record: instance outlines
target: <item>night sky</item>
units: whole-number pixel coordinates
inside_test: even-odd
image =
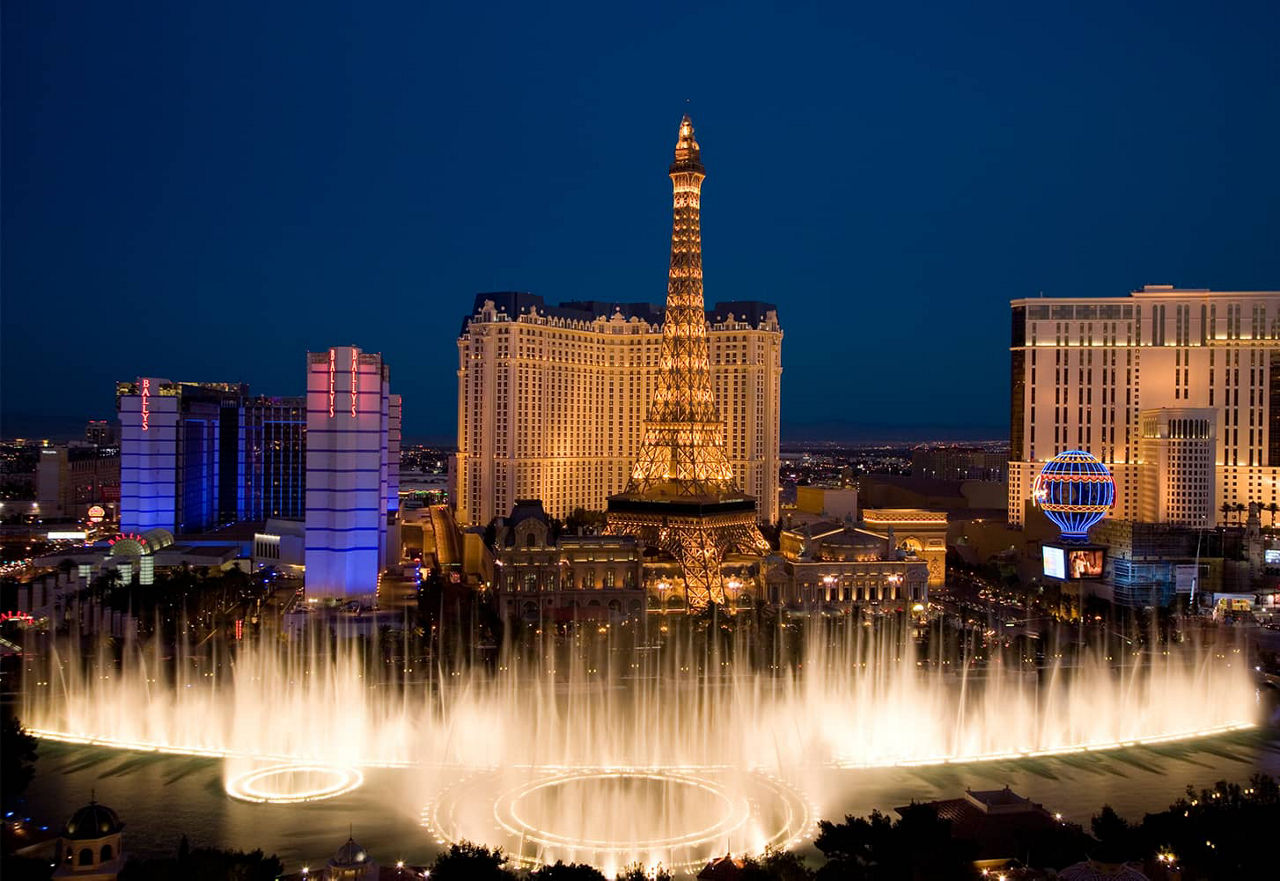
[[[89,417],[113,417],[115,380],[143,375],[246,382],[259,394],[301,394],[306,351],[349,342],[387,356],[409,436],[451,438],[455,419],[456,332],[477,291],[527,289],[549,299],[662,300],[671,230],[669,164],[681,113],[692,114],[708,172],[702,200],[707,300],[760,299],[777,303],[784,330],[783,439],[899,432],[1000,437],[1008,418],[1008,299],[1029,295],[1120,295],[1147,282],[1227,289],[1280,288],[1280,4],[1203,2],[938,4],[593,3],[571,11],[552,4],[117,3],[8,0],[3,4],[2,181],[2,434],[75,434]]]

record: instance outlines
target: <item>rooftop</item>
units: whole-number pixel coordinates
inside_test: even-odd
[[[1112,301],[1131,301],[1131,298],[1150,299],[1165,297],[1193,297],[1216,298],[1239,297],[1280,297],[1280,291],[1253,290],[1249,291],[1216,291],[1206,288],[1181,288],[1171,284],[1146,284],[1141,288],[1121,295],[1103,296],[1074,295],[1046,297],[1042,292],[1041,296],[1012,299],[1011,304],[1016,306],[1033,304],[1039,302],[1058,302],[1081,301],[1089,302]]]
[[[616,314],[627,320],[634,318],[652,325],[661,325],[666,307],[655,303],[593,300],[570,300],[557,305],[549,305],[541,295],[525,292],[485,292],[476,294],[471,313],[463,319],[460,335],[465,332],[473,316],[480,312],[486,301],[492,301],[497,311],[512,318],[530,314],[532,310],[544,316],[588,323],[601,318],[610,319]],[[735,300],[718,302],[706,312],[708,321],[714,324],[723,323],[732,315],[734,319],[755,326],[765,321],[768,313],[777,311],[777,305],[760,301]]]

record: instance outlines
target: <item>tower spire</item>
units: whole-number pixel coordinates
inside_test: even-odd
[[[725,598],[720,563],[730,548],[753,552],[769,550],[755,523],[755,503],[738,489],[724,447],[724,427],[718,413],[711,380],[703,286],[700,220],[700,189],[706,175],[690,117],[686,113],[681,122],[669,175],[673,185],[673,224],[667,298],[658,368],[641,450],[625,492],[609,499],[610,531],[641,536],[648,544],[666,549],[682,564],[689,606],[701,607],[710,602],[723,603]],[[685,518],[676,529],[673,517]],[[667,503],[666,507],[654,508],[654,503]]]
[[[691,120],[686,114],[680,124],[673,162],[668,172],[673,184],[673,224],[667,298],[655,391],[648,412],[645,439],[626,492],[673,497],[712,497],[735,493],[732,470],[724,451],[724,431],[716,407],[710,373],[703,281],[700,224],[700,188],[706,176]]]
[[[679,129],[675,155],[675,164],[692,161],[697,163],[700,156],[700,149],[694,137],[694,131],[689,114],[684,114]]]

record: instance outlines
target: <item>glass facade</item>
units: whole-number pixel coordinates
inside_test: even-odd
[[[265,520],[272,517],[300,519],[305,515],[306,412],[304,398],[249,398],[247,386],[221,383],[176,383],[154,377],[117,384],[117,405],[121,426],[121,530],[140,532],[159,527],[178,534],[203,532],[242,520]]]
[[[301,519],[305,517],[306,461],[306,412],[305,397],[257,397],[244,402],[241,436],[243,496],[245,500],[244,520],[265,520],[269,518]]]

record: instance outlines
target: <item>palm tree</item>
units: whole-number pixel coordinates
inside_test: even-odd
[[[1266,506],[1266,508],[1270,516],[1270,527],[1274,529],[1275,525],[1275,520],[1278,513],[1280,513],[1280,504],[1273,502]]]
[[[1225,501],[1221,506],[1220,510],[1223,516],[1223,526],[1229,525],[1229,516],[1232,509],[1231,504]]]
[[[1238,502],[1234,504],[1233,508],[1237,516],[1237,525],[1241,524],[1243,521],[1243,515],[1247,508],[1245,504]]]

